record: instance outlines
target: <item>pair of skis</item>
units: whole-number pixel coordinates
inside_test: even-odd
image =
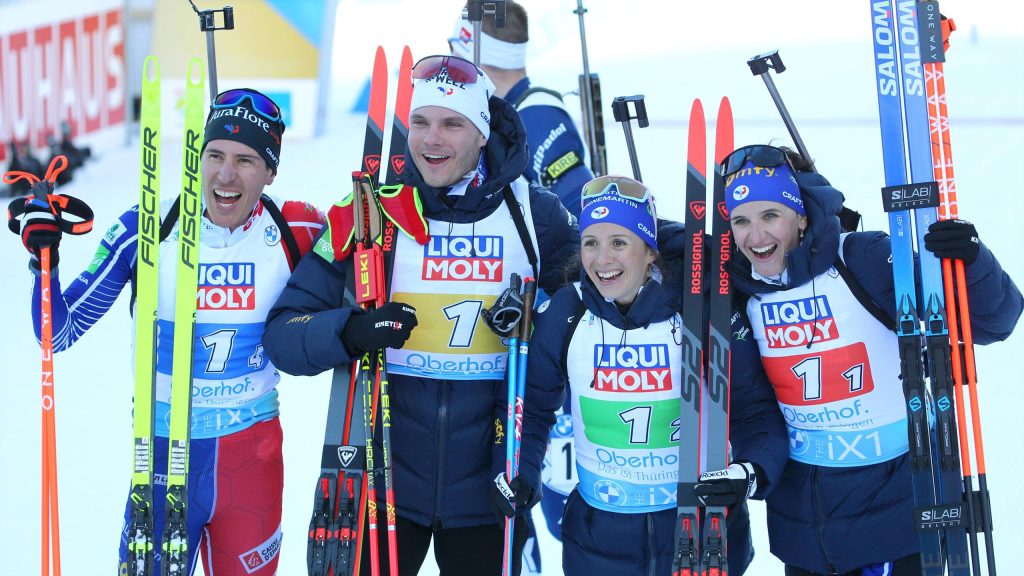
[[[713,172],[713,191],[710,211],[712,222],[710,252],[705,252],[705,229],[708,212],[705,169],[707,165],[705,116],[700,100],[694,100],[689,121],[685,232],[686,242],[684,265],[689,281],[683,292],[683,356],[679,427],[679,454],[680,470],[677,494],[676,546],[672,569],[673,576],[719,576],[727,573],[726,508],[718,506],[707,506],[702,514],[693,490],[699,474],[705,470],[725,469],[728,465],[729,411],[729,371],[732,306],[728,264],[732,247],[732,236],[724,200],[724,179],[717,168]],[[719,108],[716,126],[715,156],[716,166],[733,150],[733,119],[729,98],[722,98]],[[705,278],[710,282],[709,326],[704,326]],[[709,359],[705,378],[705,355]],[[705,259],[705,253],[710,253],[710,264]],[[705,348],[704,333],[709,336]]]
[[[369,541],[371,575],[376,576],[379,572],[376,477],[373,436],[379,405],[380,414],[389,568],[391,576],[398,576],[396,514],[391,466],[390,409],[385,350],[369,351],[345,370],[336,368],[332,381],[320,474],[317,482],[307,545],[307,567],[309,576],[346,576],[359,574],[365,519],[368,515],[366,530]],[[353,193],[350,200],[355,224],[354,289],[356,301],[362,308],[376,308],[387,300],[385,265],[381,240],[394,232],[393,224],[382,217],[377,198],[378,177],[381,171],[387,102],[388,68],[383,48],[378,47],[375,55],[361,170],[353,174]],[[413,64],[410,49],[406,47],[402,54],[389,151],[387,184],[394,184],[404,168],[404,153],[412,91],[411,72]]]
[[[898,322],[897,332],[906,401],[915,506],[915,526],[919,531],[923,573],[929,575],[981,573],[977,530],[985,533],[988,573],[995,574],[990,503],[984,471],[984,461],[963,261],[941,261],[923,247],[923,238],[932,222],[957,216],[943,72],[943,25],[937,2],[914,0],[871,0],[876,79],[886,186],[883,190],[883,204],[889,218]],[[981,492],[973,490],[963,387],[967,385],[971,399],[975,454],[978,464]],[[913,236],[917,237],[919,271],[915,276]],[[925,344],[927,371],[921,345]]]
[[[133,468],[128,527],[128,574],[135,576],[152,576],[155,547],[153,511],[153,483],[154,389],[156,379],[157,313],[159,278],[160,212],[160,74],[157,58],[149,56],[144,63],[140,127],[141,154],[137,268],[135,387],[133,425]],[[162,576],[187,576],[191,563],[187,527],[189,453],[194,336],[199,266],[199,238],[201,207],[200,151],[202,146],[204,115],[204,74],[201,60],[193,59],[189,62],[185,98],[185,123],[176,280],[169,447],[164,529],[162,534],[160,572]]]

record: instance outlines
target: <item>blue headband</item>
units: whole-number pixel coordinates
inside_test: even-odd
[[[635,234],[655,251],[659,250],[656,237],[657,229],[656,218],[651,209],[651,202],[639,202],[614,194],[605,194],[587,202],[581,211],[579,221],[579,228],[582,233],[590,226],[599,223],[610,223],[618,225]]]
[[[788,206],[801,215],[806,215],[799,187],[791,169],[787,164],[771,167],[756,167],[752,162],[748,162],[738,171],[726,178],[725,202],[730,215],[738,205],[754,201],[772,201]]]

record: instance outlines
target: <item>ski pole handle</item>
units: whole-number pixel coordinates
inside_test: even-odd
[[[649,126],[643,95],[635,95],[633,96],[620,96],[613,99],[612,106],[613,115],[616,122],[620,122],[623,126],[633,174],[635,180],[642,182],[636,149],[631,127],[631,120],[636,119],[639,129]],[[629,105],[632,101],[634,105],[635,114],[630,114]]]
[[[522,316],[520,320],[520,336],[519,340],[521,344],[530,342],[532,331],[532,320],[534,303],[536,298],[536,281],[529,277],[525,279],[525,285],[523,297],[523,303]],[[522,378],[523,374],[518,377]]]
[[[747,64],[750,68],[753,75],[761,76],[799,152],[810,167],[811,171],[817,172],[811,157],[775,85],[770,73],[773,68],[779,75],[786,70],[777,49],[748,59]]]

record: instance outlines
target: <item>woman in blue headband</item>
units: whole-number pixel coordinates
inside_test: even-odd
[[[580,265],[579,281],[558,291],[537,317],[527,372],[527,394],[552,412],[561,406],[564,392],[570,395],[578,485],[569,497],[562,522],[563,570],[567,576],[604,574],[669,576],[674,548],[680,442],[696,442],[697,438],[679,438],[683,266],[684,228],[677,223],[657,219],[653,198],[645,185],[625,177],[603,176],[589,182],[582,190]],[[748,362],[733,365],[734,399],[731,411],[733,461],[745,474],[741,498],[735,499],[728,516],[729,574],[742,575],[753,555],[745,499],[747,493],[763,496],[778,477],[787,458],[785,427],[751,340],[734,340],[732,344]]]
[[[732,260],[732,280],[738,294],[749,295],[744,308],[789,431],[789,462],[767,502],[771,551],[786,564],[786,575],[921,575],[918,534],[913,527],[913,503],[906,412],[895,326],[896,313],[890,241],[884,232],[844,232],[839,221],[844,197],[820,175],[810,171],[802,157],[788,150],[765,146],[748,146],[732,152],[721,165],[726,181],[726,197],[737,253]],[[1008,337],[1022,311],[1022,296],[988,249],[979,242],[973,224],[950,219],[931,225],[924,247],[940,258],[959,258],[965,262],[975,341],[984,344]]]

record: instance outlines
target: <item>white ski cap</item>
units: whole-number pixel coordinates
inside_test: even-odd
[[[481,38],[480,64],[508,70],[524,69],[526,65],[527,42],[521,43],[513,43],[494,38],[482,30],[480,34]],[[451,54],[472,61],[474,56],[474,48],[473,25],[466,17],[460,17],[456,22],[452,37],[448,38]]]
[[[414,87],[410,107],[410,113],[427,106],[437,106],[454,111],[464,116],[477,127],[485,139],[489,138],[490,130],[489,98],[495,93],[495,86],[482,70],[476,69],[477,75],[474,82],[458,82],[452,79],[447,64],[438,67],[435,73],[428,78],[414,81]],[[465,65],[472,66],[472,62],[465,62]],[[446,59],[455,57],[441,57]]]

